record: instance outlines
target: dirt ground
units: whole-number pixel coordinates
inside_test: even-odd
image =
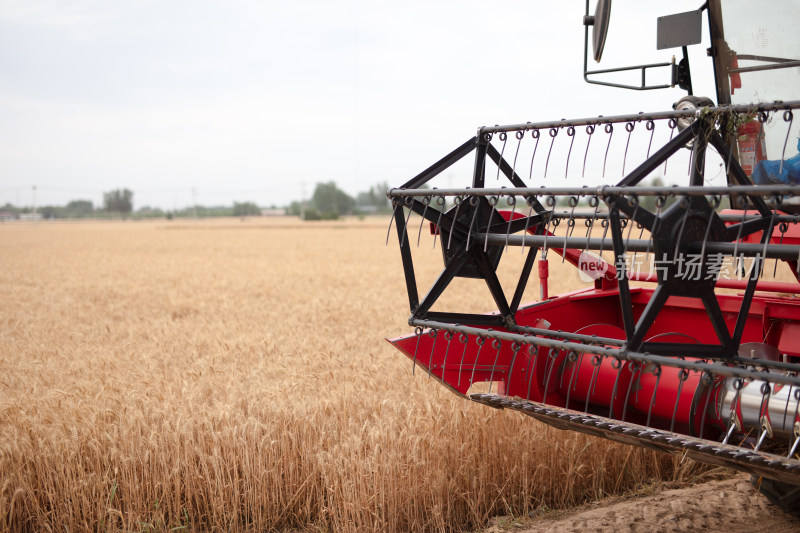
[[[501,518],[495,519],[495,523],[486,533],[512,532],[517,533],[573,532],[585,533],[589,531],[610,532],[615,531],[648,532],[723,531],[730,533],[765,531],[772,533],[800,531],[800,519],[782,510],[757,493],[750,484],[748,475],[738,475],[733,478],[709,482],[682,488],[662,490],[650,495],[631,498],[615,498],[596,502],[565,514],[534,518],[522,522]]]

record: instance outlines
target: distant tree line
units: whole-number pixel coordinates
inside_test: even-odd
[[[307,220],[333,220],[345,215],[360,215],[376,213],[385,213],[391,211],[391,205],[386,195],[389,186],[385,183],[376,185],[368,190],[360,193],[354,198],[338,188],[334,181],[318,183],[309,201],[305,205],[298,201],[292,202],[287,211],[289,215],[299,216]]]
[[[80,199],[71,201],[65,206],[40,206],[35,209],[44,219],[111,218],[131,218],[135,219],[152,218],[197,218],[228,216],[259,216],[263,210],[255,203],[250,201],[234,202],[232,206],[190,206],[179,209],[167,210],[158,207],[144,206],[134,210],[134,193],[129,188],[111,190],[103,194],[103,205],[98,207],[90,200]],[[352,197],[338,187],[334,181],[318,182],[309,201],[294,201],[284,210],[287,215],[301,216],[306,220],[331,220],[347,215],[360,215],[391,212],[391,205],[386,195],[388,184],[384,183],[378,184]],[[32,212],[33,208],[26,206],[15,206],[8,203],[0,208],[0,212],[8,214],[15,218],[24,213]],[[272,209],[278,209],[273,204]]]
[[[119,189],[104,193],[104,208],[107,213],[117,213],[124,218],[130,214],[133,208],[133,192],[128,189]]]

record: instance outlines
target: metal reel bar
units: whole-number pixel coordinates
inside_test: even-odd
[[[552,330],[548,338],[522,333],[479,328],[428,320],[410,319],[409,325],[415,327],[428,328],[428,331],[446,331],[472,336],[565,351],[572,351],[610,357],[624,361],[635,361],[640,363],[671,367],[699,372],[708,372],[715,376],[737,378],[749,381],[761,380],[782,385],[800,387],[800,365],[760,359],[747,359],[734,357],[724,365],[631,351],[607,346],[603,344],[603,339],[593,335],[570,334]],[[566,335],[573,340],[558,340]],[[755,364],[765,370],[753,370]],[[523,331],[530,328],[519,328]]]
[[[653,120],[663,120],[699,117],[703,114],[703,109],[696,110],[668,111],[630,114],[602,117],[604,116],[575,119],[539,122],[529,122],[522,124],[487,126],[483,127],[479,130],[480,134],[492,134],[502,132],[533,131],[547,129],[586,126],[595,126],[609,124],[630,123]],[[800,108],[800,101],[763,103],[751,105],[734,105],[709,108],[716,116],[735,115],[747,115],[762,112],[772,112],[783,111]]]

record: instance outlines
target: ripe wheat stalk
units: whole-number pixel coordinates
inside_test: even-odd
[[[691,477],[697,470],[674,458],[549,428],[518,414],[497,411],[463,401],[421,375],[411,376],[410,363],[382,339],[408,332],[404,282],[396,246],[383,247],[387,219],[327,224],[245,221],[0,225],[0,409],[0,529],[11,531],[264,531],[289,529],[335,531],[456,531],[478,527],[497,514],[523,515],[544,508],[563,508],[636,486],[645,479]],[[575,285],[578,274],[551,272],[551,294]],[[440,268],[437,252],[419,271],[434,276]],[[470,295],[469,287],[446,296],[444,304],[455,304]]]

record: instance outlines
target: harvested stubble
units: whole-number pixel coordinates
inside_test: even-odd
[[[419,373],[412,378],[410,363],[381,339],[409,331],[404,286],[396,242],[383,247],[387,219],[330,224],[290,224],[285,221],[160,222],[0,225],[0,445],[0,527],[4,530],[212,530],[447,531],[478,527],[496,514],[523,514],[543,507],[561,508],[627,489],[647,479],[694,475],[694,463],[549,428],[515,413],[499,412],[461,400]],[[433,275],[440,267],[436,250],[422,269]],[[571,272],[553,282],[578,285],[577,274]]]

